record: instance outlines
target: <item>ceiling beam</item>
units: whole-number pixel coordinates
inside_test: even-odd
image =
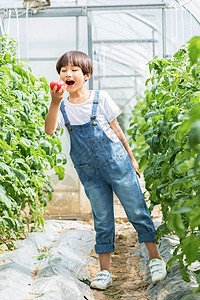
[[[87,16],[87,12],[90,11],[96,11],[94,12],[103,11],[109,11],[113,12],[118,11],[142,10],[163,9],[164,9],[168,8],[167,4],[162,3],[160,4],[144,4],[138,5],[140,4],[130,5],[107,5],[85,6],[69,6],[51,7],[53,6],[48,7],[44,10],[41,10],[34,14],[31,14],[31,10],[30,13],[30,17],[35,17],[33,18],[42,17],[56,17],[77,16]],[[24,8],[16,8],[18,9],[19,17],[21,18],[25,18],[26,16],[26,9]],[[14,9],[11,7],[9,8],[0,10],[5,12],[10,9]],[[15,16],[10,16],[13,17],[17,17]]]
[[[93,43],[96,44],[119,44],[124,43],[122,44],[131,43],[157,43],[158,41],[159,40],[151,39],[122,39],[118,40],[93,40]]]
[[[122,75],[118,74],[120,75],[106,75],[94,76],[94,79],[109,78],[123,78],[121,77],[125,78],[128,77],[126,78],[133,77],[144,77],[140,74],[127,74],[129,75],[120,74]]]
[[[167,8],[167,5],[163,3],[159,4],[143,4],[125,5],[106,5],[100,6],[102,5],[96,6],[88,6],[87,8],[88,10],[97,11],[105,11],[112,10],[110,11],[121,10],[135,10],[152,9],[158,9]]]
[[[110,87],[106,87],[102,86],[102,89],[105,90],[116,90],[129,89],[133,89],[136,87],[132,86],[122,86]]]

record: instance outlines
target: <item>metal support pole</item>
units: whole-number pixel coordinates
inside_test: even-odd
[[[127,75],[122,74],[108,75],[102,76],[104,75],[99,75],[95,76],[95,79],[104,78],[124,78],[128,77],[127,78],[131,77],[135,78],[133,77],[143,77],[142,74],[139,74],[135,72],[135,74],[125,74]]]
[[[87,16],[87,20],[88,36],[88,54],[90,57],[93,63],[93,53],[92,36],[92,28],[91,15],[91,11],[89,11]],[[91,76],[89,80],[89,89],[92,90],[93,88],[93,76]]]
[[[152,45],[153,59],[155,58],[155,41],[154,43],[155,35],[155,31],[153,28],[152,33],[152,41],[153,39]]]
[[[0,14],[0,36],[4,35],[5,31],[4,24],[4,20],[3,15]]]
[[[80,17],[76,16],[76,50],[79,50],[79,18]]]
[[[76,16],[76,50],[79,50],[79,16]],[[78,1],[76,0],[76,5],[78,5]]]
[[[167,4],[163,3],[164,4],[159,4],[155,3],[157,4],[131,5],[108,5],[80,6],[72,6],[48,7],[44,10],[38,11],[37,14],[31,14],[31,18],[37,17],[35,18],[42,17],[57,17],[61,16],[65,17],[67,16],[86,15],[85,11],[89,12],[94,11],[123,11],[138,10],[161,9],[166,8],[167,10]],[[21,18],[24,18],[25,16],[23,13],[26,9],[17,7],[19,10],[19,14]],[[14,9],[11,7],[7,9]]]
[[[93,43],[96,44],[119,44],[136,43],[147,43],[158,42],[157,40],[147,39],[121,39],[117,40],[117,39],[110,40],[106,39],[108,40],[94,40]]]
[[[79,50],[79,16],[74,17],[76,18],[76,50]],[[79,213],[81,213],[81,186],[79,178],[77,178],[77,183],[78,193],[79,209]],[[78,5],[78,0],[76,0],[76,5]]]
[[[138,88],[137,81],[137,77],[135,75],[135,98],[137,98],[138,94]]]
[[[163,57],[165,60],[166,56],[166,13],[164,8],[162,8],[162,47]]]
[[[100,58],[99,56],[98,63],[98,90],[101,90],[101,78],[103,78],[103,75],[101,75],[101,69],[100,62]],[[95,79],[93,76],[93,81]]]

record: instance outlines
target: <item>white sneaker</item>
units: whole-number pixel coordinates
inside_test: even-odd
[[[108,287],[112,285],[112,275],[109,271],[105,270],[103,270],[97,273],[97,277],[92,281],[90,286],[91,288],[95,288],[100,290],[104,290]]]
[[[152,259],[149,264],[149,267],[152,279],[152,283],[155,284],[165,279],[167,275],[166,266],[166,264],[163,259]]]

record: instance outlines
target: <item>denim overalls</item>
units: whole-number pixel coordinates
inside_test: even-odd
[[[79,177],[85,189],[86,194],[91,203],[95,229],[96,233],[96,242],[95,249],[96,253],[104,253],[113,252],[115,248],[115,228],[113,202],[113,193],[114,191],[124,208],[129,220],[135,228],[138,234],[139,243],[154,241],[154,236],[156,235],[156,231],[147,207],[143,197],[137,176],[132,164],[130,158],[121,141],[117,142],[113,142],[102,130],[96,117],[99,100],[99,91],[95,91],[92,110],[91,120],[83,125],[70,125],[64,105],[64,101],[61,102],[60,109],[63,115],[70,137],[71,146],[70,155]]]

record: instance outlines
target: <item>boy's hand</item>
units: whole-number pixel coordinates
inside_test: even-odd
[[[141,178],[141,176],[139,172],[139,165],[137,161],[136,161],[134,157],[133,159],[131,159],[132,164],[135,170],[135,171],[139,178]]]
[[[50,88],[50,92],[51,94],[52,100],[55,104],[59,104],[62,101],[66,87],[64,84],[56,93],[57,87],[56,85],[53,89],[52,91]]]

